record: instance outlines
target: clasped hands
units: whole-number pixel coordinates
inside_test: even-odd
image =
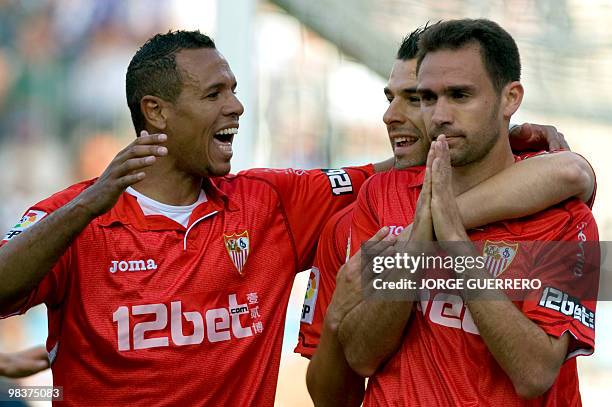
[[[368,257],[379,256],[390,256],[410,250],[420,247],[425,251],[430,250],[433,246],[430,242],[437,241],[442,249],[449,255],[454,256],[475,255],[475,250],[465,230],[453,190],[451,161],[449,148],[445,135],[440,135],[431,145],[428,155],[422,189],[419,196],[413,224],[406,228],[397,237],[389,233],[389,227],[382,227],[368,242]],[[326,323],[333,330],[337,330],[345,316],[368,297],[363,291],[362,276],[365,271],[371,274],[371,263],[366,265],[360,250],[341,267],[336,277],[336,287],[326,315]],[[420,246],[418,242],[425,243]]]

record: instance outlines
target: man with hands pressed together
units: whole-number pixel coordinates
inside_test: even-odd
[[[510,300],[491,302],[465,300],[460,297],[446,297],[447,301],[434,300],[434,293],[425,293],[416,311],[413,303],[378,303],[355,300],[340,322],[337,335],[349,365],[362,375],[371,375],[365,400],[365,405],[460,405],[481,403],[524,405],[530,398],[535,405],[548,405],[567,399],[570,405],[580,403],[574,355],[592,353],[594,330],[554,310],[526,302],[514,305]],[[425,32],[419,62],[418,91],[428,135],[439,139],[432,145],[425,174],[421,169],[394,171],[376,176],[365,184],[357,203],[352,230],[353,252],[382,226],[397,228],[411,223],[411,214],[416,212],[410,240],[431,240],[435,234],[438,241],[469,241],[454,197],[508,167],[521,158],[513,157],[508,141],[508,121],[520,104],[523,92],[519,80],[520,68],[516,46],[510,36],[495,24],[485,20],[459,20],[437,25]],[[472,240],[510,241],[527,240],[597,240],[597,227],[588,208],[574,198],[528,218],[496,223],[468,233]],[[564,280],[578,278],[554,262],[541,267],[540,273],[556,273]],[[346,274],[356,280],[360,267],[357,255],[345,267]],[[528,273],[530,269],[517,258],[507,273]],[[486,271],[470,270],[467,274],[480,279]],[[338,275],[338,289],[343,286],[345,276]],[[594,302],[583,301],[594,313]],[[592,273],[585,272],[583,278],[593,278]],[[496,49],[502,55],[501,62],[495,53]],[[372,239],[381,240],[383,232]],[[320,347],[327,340],[324,333]],[[453,309],[450,317],[444,310]]]

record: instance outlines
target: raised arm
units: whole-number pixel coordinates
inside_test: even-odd
[[[587,161],[579,155],[568,151],[554,153],[538,155],[518,162],[457,197],[457,202],[464,225],[468,229],[501,220],[517,218],[538,212],[572,197],[576,197],[587,203],[593,193],[595,184],[595,176],[592,169]]]
[[[143,179],[145,174],[142,170],[155,162],[156,158],[167,154],[167,149],[158,145],[166,140],[166,135],[149,135],[145,132],[117,155],[97,181],[63,206],[47,215],[41,220],[12,238],[0,248],[0,314],[6,314],[16,311],[24,305],[28,295],[38,284],[60,258],[80,232],[94,219],[112,208],[123,191],[129,186]]]
[[[374,374],[378,367],[394,353],[401,343],[404,331],[413,309],[413,301],[369,301],[365,300],[356,305],[343,319],[335,335],[348,365],[353,370],[362,377],[368,377]]]
[[[584,200],[589,199],[594,187],[594,174],[588,162],[578,154],[563,151],[551,154],[544,154],[520,161],[456,198],[463,222],[466,228],[476,227],[496,221],[526,216],[538,212],[573,196],[579,196]],[[385,330],[385,338],[382,342],[379,337],[379,330],[373,328],[380,323],[391,319],[398,322],[398,316],[407,323],[409,315],[401,312],[400,308],[407,312],[412,309],[392,302],[365,303],[358,305],[345,319],[341,327],[340,337],[344,347],[347,359],[352,367],[363,376],[370,376],[397,348],[403,335],[403,330]]]
[[[488,349],[512,382],[517,394],[523,398],[530,399],[540,396],[552,386],[556,379],[563,362],[567,356],[571,337],[580,338],[579,330],[572,327],[573,314],[569,318],[559,311],[552,312],[541,306],[536,314],[550,313],[549,319],[541,325],[528,318],[502,291],[489,291],[484,298],[473,292],[465,290],[463,294],[465,303],[470,312],[481,337]],[[454,195],[450,194],[450,157],[447,143],[443,140],[436,142],[437,147],[441,144],[439,165],[434,167],[432,189],[432,214],[436,237],[442,242],[465,242],[465,245],[448,245],[447,249],[448,255],[479,256],[462,225]],[[569,276],[574,277],[572,269],[573,265],[559,260],[560,255],[552,255],[552,262],[544,261],[534,275],[542,277],[543,270],[553,270],[554,278],[549,280],[551,284],[557,284]],[[485,269],[475,268],[456,274],[457,279],[474,279],[483,280],[490,279],[491,275]],[[597,239],[595,224],[585,216],[573,222],[581,222],[585,240]],[[572,239],[577,243],[579,239],[574,226],[559,232],[560,241]],[[585,264],[600,264],[589,257]],[[573,277],[571,285],[577,285]]]
[[[349,312],[342,320],[339,332],[339,339],[343,347],[347,361],[352,368],[363,377],[371,376],[385,360],[389,358],[400,345],[406,325],[412,312],[413,306],[413,301],[367,301],[362,301]],[[423,183],[423,188],[418,200],[414,223],[412,228],[405,228],[398,237],[395,246],[402,251],[402,243],[407,240],[414,241],[431,241],[433,237],[432,221],[430,208],[431,202],[431,182],[430,171],[432,154],[428,154],[427,168]]]

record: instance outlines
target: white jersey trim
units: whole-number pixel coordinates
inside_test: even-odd
[[[135,190],[131,187],[127,187],[126,192],[135,197],[144,214],[148,216],[153,215],[161,215],[171,219],[185,227],[187,227],[191,214],[197,206],[207,201],[206,193],[200,189],[200,194],[195,203],[187,206],[174,206],[165,204],[152,199]]]

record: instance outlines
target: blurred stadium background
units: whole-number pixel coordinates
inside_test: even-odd
[[[114,154],[134,137],[124,95],[124,76],[129,60],[138,47],[152,34],[170,29],[198,29],[211,35],[237,75],[239,96],[246,108],[235,145],[234,171],[255,166],[313,168],[367,162],[388,157],[390,150],[381,118],[387,104],[382,90],[402,36],[428,21],[464,17],[486,17],[497,21],[515,37],[521,50],[526,98],[514,121],[553,124],[564,133],[572,148],[589,159],[599,178],[595,212],[602,240],[612,240],[612,212],[604,209],[612,204],[612,180],[608,180],[612,139],[612,3],[605,0],[276,0],[98,0],[0,0],[0,198],[0,230],[8,230],[31,204],[80,179],[98,176]],[[579,360],[584,406],[609,405],[612,394],[612,304],[601,301],[598,308],[596,355]],[[278,406],[310,406],[304,379],[307,361],[293,354],[307,276],[303,272],[296,279],[289,308],[277,400]],[[23,317],[0,321],[0,352],[16,351],[46,341],[46,312],[40,306]],[[22,381],[26,384],[51,384],[51,374],[46,372]]]

